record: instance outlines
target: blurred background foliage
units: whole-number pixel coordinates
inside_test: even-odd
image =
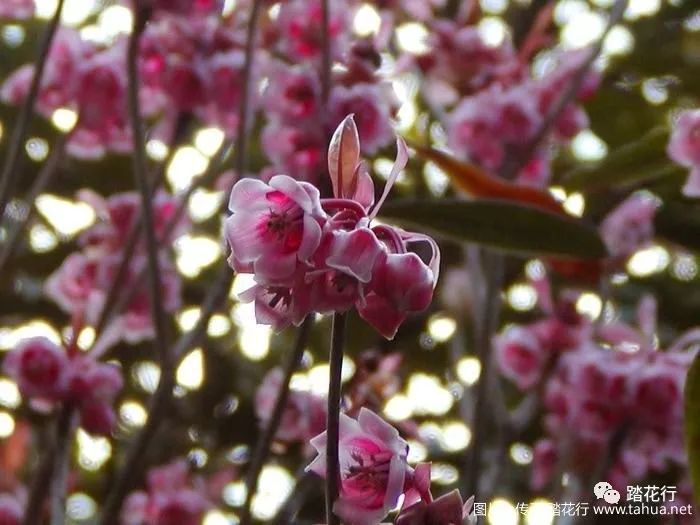
[[[631,261],[628,275],[615,284],[614,301],[624,316],[630,317],[637,300],[643,292],[653,293],[659,300],[662,341],[697,323],[700,303],[697,252],[700,248],[700,204],[679,195],[684,172],[673,166],[665,154],[667,127],[679,109],[697,106],[700,93],[700,4],[695,0],[631,0],[630,15],[610,37],[603,87],[587,105],[592,130],[575,139],[571,150],[562,151],[555,165],[555,183],[587,219],[595,223],[633,190],[644,187],[664,200],[658,220],[659,243]],[[293,330],[273,337],[266,328],[254,326],[250,309],[232,302],[210,322],[209,335],[201,348],[187,354],[178,372],[178,395],[148,460],[154,465],[185,454],[196,467],[208,470],[245,461],[247,447],[256,441],[258,431],[251,398],[266,372],[281,362],[293,339]],[[446,489],[456,485],[471,431],[460,420],[460,403],[468,399],[479,369],[478,359],[469,356],[454,360],[464,346],[471,353],[468,300],[462,312],[448,312],[438,299],[429,313],[406,322],[395,341],[385,342],[353,316],[347,348],[350,360],[347,378],[365,350],[402,353],[401,394],[387,403],[384,414],[395,420],[414,416],[427,446],[413,442],[414,460],[427,455],[435,462],[436,482]],[[94,163],[65,158],[47,193],[58,199],[44,200],[16,256],[0,278],[0,352],[7,350],[21,333],[60,334],[67,326],[67,317],[41,294],[44,280],[76,247],[76,234],[95,218],[74,200],[76,191],[87,186],[105,196],[132,189],[131,163],[128,157],[110,156]],[[89,500],[100,501],[107,476],[119,462],[125,441],[146,418],[144,406],[155,385],[158,371],[150,344],[117,347],[111,356],[123,363],[128,381],[119,403],[120,427],[115,444],[83,435],[76,443],[79,495],[71,518],[78,523],[91,523]],[[199,192],[190,209],[195,219],[193,231],[174,245],[180,270],[185,274],[184,305],[172,329],[180,331],[191,325],[223,254],[219,217],[213,212],[221,198],[210,188]],[[491,523],[509,525],[517,518],[510,502],[536,499],[528,487],[528,468],[536,427],[516,443],[509,443],[510,466],[497,491],[499,512]],[[0,21],[0,79],[33,59],[45,18],[22,23]],[[562,37],[584,44],[601,23],[600,10],[611,4],[605,0],[560,0],[554,14]],[[60,121],[47,122],[37,117],[32,120],[17,195],[24,196],[60,135]],[[534,319],[534,292],[525,282],[525,258],[509,258],[503,294],[503,323]],[[284,455],[279,445],[273,462],[283,468],[267,470],[269,488],[256,506],[259,518],[283,502],[302,463],[298,449]],[[486,19],[515,28],[517,39],[542,4],[538,1],[481,0]],[[329,319],[321,319],[316,326],[303,363],[312,388],[324,389]],[[45,418],[29,410],[15,408],[18,402],[6,377],[0,380],[0,440],[22,419],[44,425]],[[120,8],[92,0],[68,1],[81,26],[120,24]],[[192,121],[183,135],[189,151],[179,162],[187,169],[207,160],[207,140]],[[413,161],[394,198],[423,194],[426,190],[422,162]],[[17,109],[0,105],[0,158],[4,154]],[[444,242],[445,267],[463,264],[460,246]],[[595,313],[601,302],[596,290],[588,290],[578,308]],[[227,499],[234,507],[241,502],[241,485],[231,484]],[[152,148],[152,170],[165,170],[162,153]],[[550,507],[527,524],[548,524]],[[20,213],[26,202],[14,201],[11,212]],[[219,514],[208,525],[222,524]],[[306,504],[310,508],[322,502],[311,500]],[[104,19],[110,8],[114,19]],[[629,523],[643,523],[639,516]]]

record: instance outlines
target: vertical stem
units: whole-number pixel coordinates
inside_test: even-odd
[[[65,152],[65,146],[66,136],[61,136],[56,142],[53,147],[50,155],[42,167],[27,194],[25,199],[28,204],[28,208],[27,215],[16,223],[10,228],[2,250],[0,252],[0,273],[9,260],[11,259],[16,249],[28,223],[30,222],[36,210],[35,205],[36,198],[44,191],[56,173]]]
[[[331,69],[332,67],[331,52],[330,17],[330,4],[329,0],[321,0],[322,20],[321,38],[322,52],[321,77],[321,84],[322,106],[326,108],[329,100],[331,87]]]
[[[340,470],[339,465],[339,426],[341,395],[341,377],[347,318],[347,313],[335,313],[333,318],[329,366],[329,378],[326,456],[327,461],[326,484],[326,517],[327,525],[339,525],[340,521],[333,511],[333,506],[339,495]]]
[[[252,71],[254,63],[254,48],[258,21],[262,5],[262,0],[253,0],[248,22],[246,38],[244,63],[242,75],[241,95],[239,109],[239,119],[234,152],[234,168],[237,178],[242,177],[246,167],[247,136],[250,104],[250,98]]]
[[[51,480],[51,486],[50,525],[63,525],[65,522],[66,500],[66,493],[70,460],[70,450],[71,436],[75,411],[71,405],[67,404],[62,409],[58,422],[56,436],[55,463]]]
[[[251,504],[257,485],[257,481],[263,466],[268,456],[271,444],[280,426],[290,393],[290,383],[293,375],[297,370],[301,361],[313,321],[313,315],[309,315],[299,328],[294,346],[288,357],[284,370],[284,374],[271,416],[259,438],[246,475],[246,486],[247,490],[245,502],[241,512],[240,525],[249,525],[251,520]]]
[[[138,57],[141,37],[149,16],[149,11],[139,6],[138,1],[135,10],[135,25],[133,33],[130,37],[127,60],[128,82],[128,104],[129,116],[133,138],[133,167],[135,183],[141,196],[141,214],[145,238],[149,279],[149,293],[151,305],[151,311],[155,332],[155,345],[162,367],[167,368],[173,363],[168,351],[166,328],[166,318],[162,302],[158,258],[158,246],[154,224],[150,187],[147,177],[147,166],[145,150],[145,138],[144,125],[141,115],[138,90],[139,86]]]
[[[478,257],[473,258],[472,270],[474,282],[482,282],[481,291],[475,302],[482,307],[475,309],[474,318],[475,343],[481,364],[481,376],[476,388],[476,402],[472,427],[474,438],[468,457],[468,477],[466,481],[465,494],[472,495],[479,501],[479,483],[481,474],[482,450],[493,423],[493,405],[497,393],[492,392],[495,386],[495,372],[491,347],[491,338],[498,322],[498,316],[500,304],[500,288],[503,275],[503,260],[501,255],[479,250]]]
[[[59,0],[54,15],[44,34],[27,98],[24,102],[13,130],[7,155],[0,178],[0,221],[4,216],[5,208],[10,199],[17,176],[22,147],[27,131],[32,113],[38,97],[45,68],[53,41],[58,28],[65,0]]]

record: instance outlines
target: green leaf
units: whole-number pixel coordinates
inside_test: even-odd
[[[694,498],[696,502],[700,501],[700,353],[694,360],[688,372],[685,385],[684,403],[685,437],[685,443],[687,452],[693,490]]]
[[[562,184],[566,189],[571,191],[607,189],[614,187],[635,184],[674,174],[681,171],[680,167],[672,163],[668,158],[665,151],[668,142],[669,132],[664,126],[653,129],[638,140],[620,147],[613,151],[600,162],[588,165],[583,164],[571,170],[563,176]]]
[[[380,215],[408,225],[419,231],[428,230],[439,236],[443,236],[462,242],[473,242],[501,250],[539,256],[544,255],[584,258],[603,258],[607,251],[595,228],[575,219],[515,203],[496,200],[410,200],[387,202],[382,208]]]

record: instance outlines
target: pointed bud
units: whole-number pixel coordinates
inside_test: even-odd
[[[351,198],[357,185],[356,179],[357,175],[356,169],[360,161],[360,144],[358,132],[353,115],[348,115],[340,124],[334,133],[329,146],[328,157],[328,165],[335,198]]]

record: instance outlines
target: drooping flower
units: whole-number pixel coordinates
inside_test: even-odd
[[[273,176],[268,183],[246,179],[239,181],[232,191],[230,205],[233,215],[226,222],[226,236],[231,249],[229,263],[236,272],[253,274],[258,285],[240,295],[244,302],[254,301],[257,321],[280,329],[293,324],[299,325],[310,312],[326,314],[357,308],[361,316],[387,338],[392,338],[407,316],[425,310],[431,302],[439,271],[440,253],[435,241],[427,236],[373,222],[396,179],[407,163],[407,147],[400,138],[397,142],[397,157],[381,196],[375,204],[374,182],[360,157],[360,135],[351,114],[340,123],[331,140],[328,152],[328,170],[335,198],[319,199],[319,192],[312,185],[281,175]],[[420,245],[427,246],[430,254],[425,262],[418,254]]]
[[[341,413],[340,418],[339,461],[340,465],[340,494],[333,507],[335,513],[344,521],[350,525],[376,525],[397,505],[410,471],[407,461],[408,445],[399,435],[398,431],[370,410],[361,408],[357,421]],[[326,476],[326,432],[310,440],[312,445],[319,454],[306,469],[324,477]]]

